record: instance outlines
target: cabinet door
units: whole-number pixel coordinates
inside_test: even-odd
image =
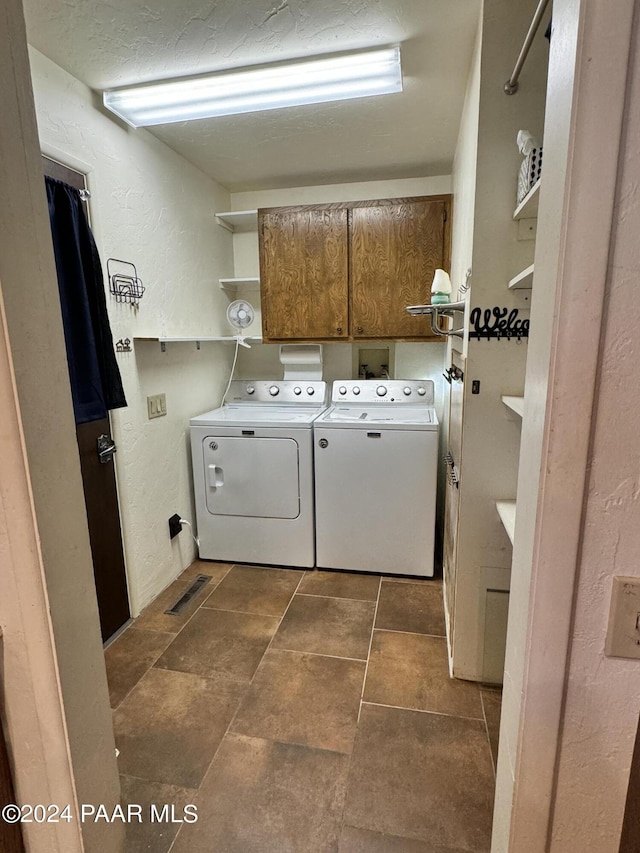
[[[259,235],[263,338],[272,340],[346,338],[348,334],[348,286],[347,209],[328,206],[284,208],[260,211],[258,221]]]
[[[433,337],[429,316],[413,317],[406,313],[405,306],[430,303],[430,292],[435,268],[449,269],[449,198],[435,199],[402,199],[352,206],[350,230],[351,331],[354,338],[400,338]]]

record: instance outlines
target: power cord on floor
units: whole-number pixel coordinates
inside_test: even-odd
[[[187,520],[181,517],[178,522],[182,525],[187,525],[189,528],[193,539],[199,549],[200,545],[199,538],[194,535],[192,523]]]

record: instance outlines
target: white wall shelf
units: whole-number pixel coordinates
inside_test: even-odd
[[[166,345],[170,343],[196,343],[198,350],[202,342],[228,342],[235,343],[238,338],[238,336],[229,335],[227,336],[211,336],[189,337],[134,337],[134,342],[152,342],[159,343],[164,352],[166,349]],[[239,336],[239,342],[242,346],[247,346],[251,343],[262,343],[262,336]]]
[[[522,418],[524,413],[524,397],[518,396],[503,395],[501,399],[504,405]]]
[[[219,278],[219,287],[227,292],[236,293],[239,287],[247,290],[258,289],[260,285],[260,281],[259,277],[241,277],[237,278]]]
[[[533,218],[537,218],[538,208],[539,194],[541,179],[539,179],[516,208],[513,215],[514,220]]]
[[[244,232],[257,230],[257,208],[256,210],[238,211],[224,212],[215,214],[218,224],[232,232]]]
[[[512,544],[513,544],[515,536],[516,506],[516,500],[510,500],[508,501],[496,501],[496,508],[503,525]]]
[[[508,284],[509,289],[531,289],[533,283],[534,265],[533,263],[510,280]]]

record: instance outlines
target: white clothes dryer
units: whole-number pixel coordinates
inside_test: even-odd
[[[226,405],[191,419],[190,426],[195,498],[201,558],[224,561],[310,567],[315,565],[312,423],[326,407],[326,383],[322,381],[250,381],[234,380],[230,386]]]
[[[316,519],[316,561],[317,567],[433,577],[439,426],[434,407],[434,386],[432,381],[367,381],[334,382],[331,407],[314,422]]]

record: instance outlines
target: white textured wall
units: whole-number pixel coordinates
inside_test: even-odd
[[[32,50],[31,61],[40,138],[43,150],[70,165],[83,162],[89,169],[93,228],[105,270],[108,256],[133,261],[146,289],[138,312],[107,297],[114,340],[125,337],[214,335],[228,332],[224,315],[228,299],[217,286],[217,278],[233,275],[232,237],[215,223],[214,212],[229,209],[229,196],[223,189],[144,130],[132,130],[101,113],[90,90],[37,52]],[[162,354],[158,344],[138,343],[131,354],[118,355],[129,407],[113,413],[112,422],[117,447],[117,476],[132,610],[135,615],[194,558],[194,546],[186,529],[171,543],[166,520],[175,512],[193,519],[193,505],[187,440],[188,418],[218,404],[227,376],[232,353],[230,344],[205,343],[198,352],[194,344],[173,344]],[[146,417],[146,395],[166,392],[168,416],[150,421]]]
[[[627,98],[608,275],[603,337],[599,355],[599,376],[596,400],[577,594],[571,644],[563,726],[559,754],[556,801],[553,818],[551,850],[555,853],[578,853],[590,849],[603,853],[617,853],[640,706],[640,661],[605,657],[604,650],[613,577],[617,575],[640,577],[640,507],[638,490],[640,449],[640,392],[638,383],[640,310],[637,285],[640,278],[640,201],[637,190],[640,183],[640,102],[639,21],[636,13],[632,43]]]
[[[454,291],[464,283],[467,270],[472,269],[478,139],[480,84],[480,63],[482,39],[482,16],[480,16],[470,69],[454,159],[452,178],[453,210],[451,274]],[[452,336],[448,341],[452,347],[466,355],[468,340]]]

